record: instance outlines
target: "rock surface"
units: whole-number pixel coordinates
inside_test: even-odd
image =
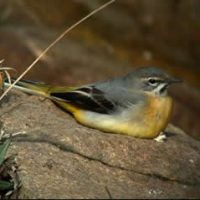
[[[13,91],[1,104],[0,114],[6,133],[15,133],[19,131],[26,131],[26,135],[16,136],[13,140],[11,148],[9,150],[9,154],[17,154],[17,162],[21,170],[20,173],[23,185],[20,193],[20,198],[121,198],[200,198],[200,143],[185,134],[180,130],[171,125],[167,129],[168,135],[167,142],[161,143],[152,140],[138,139],[131,137],[106,133],[96,130],[88,128],[77,123],[71,115],[61,110],[50,101],[39,97],[29,95],[19,92]]]

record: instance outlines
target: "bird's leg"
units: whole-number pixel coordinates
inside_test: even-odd
[[[165,141],[167,137],[165,133],[163,131],[161,132],[160,133],[156,138],[154,138],[155,141],[160,142],[164,142]]]

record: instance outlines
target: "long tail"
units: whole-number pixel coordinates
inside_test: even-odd
[[[47,84],[40,82],[36,82],[28,80],[20,80],[22,81],[18,81],[14,87],[15,88],[27,93],[40,96],[46,97],[52,100],[57,101],[57,100],[62,101],[66,101],[68,100],[66,96],[67,93],[75,89],[76,87],[57,86],[51,86]],[[16,79],[12,78],[11,79],[11,83],[7,80],[4,81],[4,85],[5,87],[9,87],[14,81]]]
[[[30,94],[42,96],[48,98],[52,100],[64,109],[72,113],[76,112],[76,108],[71,104],[76,104],[76,99],[73,98],[73,95],[71,95],[71,91],[75,89],[75,87],[67,87],[55,86],[57,87],[47,85],[47,84],[39,82],[35,82],[27,80],[22,80],[18,82],[17,82],[14,88],[18,89],[22,91]],[[7,87],[11,85],[11,83],[13,83],[15,79],[12,78],[10,84],[7,79],[6,81],[5,79],[4,85]]]
[[[26,80],[22,80],[18,82],[16,83],[18,84],[14,85],[14,88],[18,89],[22,91],[30,94],[42,96],[47,97],[49,97],[49,92],[51,88],[52,87],[44,83],[39,82],[35,82]],[[11,80],[11,83],[8,82],[8,80],[5,80],[4,85],[5,87],[9,87],[11,84],[12,83],[13,83],[15,79],[13,77]]]

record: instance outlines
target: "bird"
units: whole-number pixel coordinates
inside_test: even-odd
[[[42,82],[36,82],[28,80],[20,80],[14,87],[30,94],[42,96],[51,100],[67,111],[71,113],[78,122],[83,125],[92,128],[97,129],[104,132],[132,136],[136,138],[151,139],[156,138],[165,129],[169,122],[173,108],[173,99],[168,94],[168,89],[172,84],[182,82],[182,80],[172,77],[161,68],[148,66],[146,67],[139,67],[127,74],[120,77],[116,77],[105,80],[87,84],[77,87],[56,86],[52,86]],[[5,85],[9,86],[14,79],[11,82],[5,81]]]

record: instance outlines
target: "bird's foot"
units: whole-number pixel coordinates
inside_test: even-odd
[[[167,136],[166,135],[164,132],[160,132],[160,134],[155,138],[153,139],[158,142],[162,142],[166,141]]]

